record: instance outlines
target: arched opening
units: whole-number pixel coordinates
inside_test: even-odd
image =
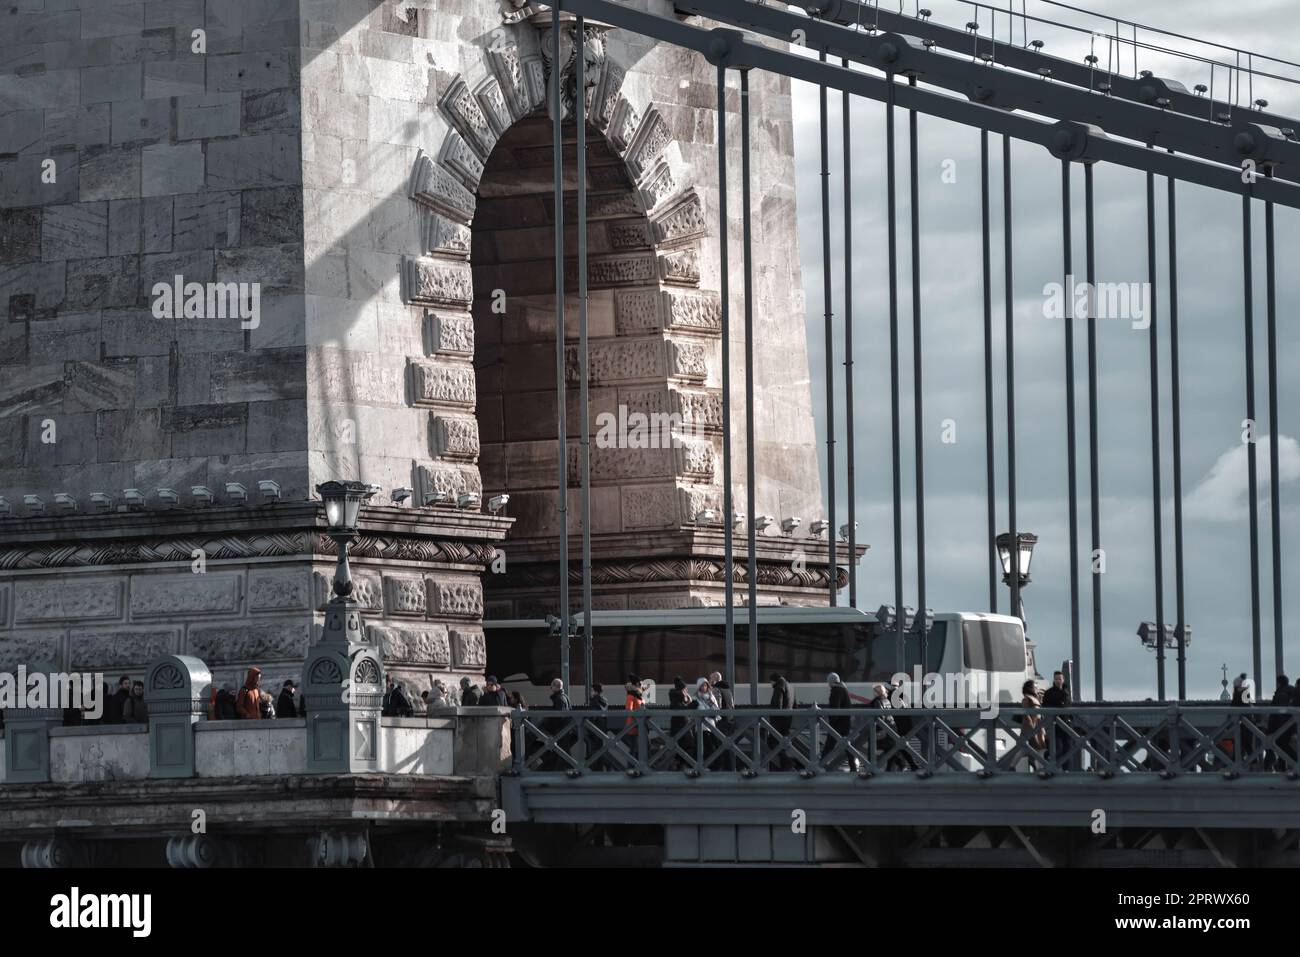
[[[556,403],[553,127],[548,116],[537,114],[515,123],[499,140],[484,167],[472,229],[471,252],[474,298],[476,408],[480,437],[479,465],[485,495],[510,494],[506,513],[516,521],[506,545],[507,573],[485,576],[485,617],[536,617],[558,610],[557,408]],[[667,406],[663,338],[657,318],[658,268],[650,223],[623,161],[596,128],[587,126],[588,331],[591,347],[590,413],[587,424],[592,436],[592,536],[616,536],[624,530],[619,487],[631,481],[673,484],[672,448],[637,450],[597,447],[598,416],[653,401]],[[568,441],[569,535],[580,535],[578,444],[583,424],[579,406],[576,193],[576,124],[564,124],[566,347]]]

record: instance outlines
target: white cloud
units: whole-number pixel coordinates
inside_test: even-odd
[[[1248,508],[1248,468],[1247,445],[1243,443],[1232,447],[1222,454],[1185,500],[1185,514],[1189,519],[1207,521],[1239,520],[1246,515]],[[1300,479],[1300,445],[1295,438],[1282,436],[1279,445],[1279,480],[1283,484]],[[1272,436],[1263,436],[1257,443],[1257,485],[1259,494],[1265,494],[1269,487],[1269,460]]]

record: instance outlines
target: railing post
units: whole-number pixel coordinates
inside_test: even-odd
[[[56,708],[25,708],[6,708],[4,732],[5,736],[5,782],[10,783],[47,783],[51,780],[49,728],[61,725],[62,711]],[[19,691],[25,693],[27,686],[27,676],[34,674],[52,675],[60,671],[53,661],[43,661],[29,665],[19,665],[17,679]]]
[[[193,725],[204,718],[206,707],[206,699],[211,687],[211,673],[203,661],[193,656],[166,655],[154,660],[147,670],[145,684],[145,699],[148,711],[150,778],[187,778],[196,776],[194,732]]]
[[[381,711],[384,682],[384,670],[378,646],[365,640],[361,625],[359,608],[354,599],[335,599],[326,605],[326,620],[322,640],[311,648],[304,664],[304,697],[307,707],[307,768],[309,773],[340,773],[378,771],[381,765]]]

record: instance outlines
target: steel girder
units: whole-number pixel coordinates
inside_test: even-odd
[[[1057,158],[1088,163],[1105,162],[1216,189],[1300,209],[1300,186],[1284,180],[1260,177],[1252,183],[1243,183],[1242,170],[1107,138],[1103,130],[1081,123],[1043,121],[922,88],[897,83],[749,41],[738,31],[726,28],[707,29],[621,6],[609,0],[555,0],[563,10],[701,53],[713,64],[736,69],[760,69],[886,103],[892,91],[894,105],[1040,145]]]
[[[1009,70],[997,70],[985,63],[926,48],[919,37],[897,31],[870,35],[823,19],[807,17],[775,7],[760,6],[745,0],[678,0],[677,9],[788,41],[801,30],[806,47],[853,60],[887,73],[902,74],[962,94],[984,105],[1006,110],[1021,110],[1051,118],[1095,125],[1111,134],[1212,161],[1239,166],[1247,158],[1260,167],[1273,164],[1286,179],[1300,179],[1300,142],[1286,137],[1276,128],[1251,119],[1227,125],[1155,105],[1156,100],[1167,101],[1163,93],[1146,103],[1119,97]]]

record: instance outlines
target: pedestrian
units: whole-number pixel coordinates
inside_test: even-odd
[[[1065,757],[1069,754],[1071,735],[1068,729],[1072,726],[1069,716],[1059,715],[1045,718],[1053,729],[1052,737],[1054,744],[1056,761],[1062,770],[1073,770],[1073,756]],[[1065,682],[1065,677],[1063,671],[1054,671],[1053,676],[1053,684],[1044,691],[1042,698],[1043,708],[1068,709],[1072,707],[1071,691]]]
[[[680,748],[684,750],[686,746],[682,739],[688,723],[686,717],[675,717],[670,720],[669,740],[667,744],[667,749],[670,755],[668,759],[670,765],[678,768],[681,764],[681,758],[673,752],[673,748]],[[669,694],[669,709],[673,711],[682,711],[692,706],[692,700],[684,680],[681,676],[675,676],[673,683],[673,687]]]
[[[272,697],[269,692],[262,690],[258,692],[259,704],[259,710],[261,719],[272,719],[276,718],[276,711]]]
[[[148,713],[144,698],[144,686],[142,681],[134,681],[131,686],[130,694],[123,707],[123,723],[132,724],[143,724],[148,722]]]
[[[296,684],[292,679],[286,679],[283,684],[275,710],[277,717],[284,718],[296,717],[298,710],[295,701]]]
[[[843,741],[846,751],[842,761],[847,759],[850,770],[856,771],[857,765],[856,758],[847,750],[851,744],[852,716],[835,716],[827,719],[827,725],[840,737],[827,733],[824,738],[821,756],[823,762]],[[848,690],[838,673],[832,672],[827,675],[829,691],[828,708],[833,710],[850,709],[852,705]]]
[[[260,685],[261,669],[257,667],[252,667],[247,670],[245,682],[238,692],[235,704],[235,712],[237,717],[243,719],[258,719],[262,718],[260,702]]]
[[[775,770],[789,770],[793,764],[790,751],[793,745],[789,737],[792,724],[792,715],[775,715],[768,720],[776,735],[771,738],[771,751],[776,753],[774,761]],[[796,703],[794,693],[786,678],[778,673],[772,673],[770,680],[773,691],[769,707],[775,710],[792,711]]]
[[[433,709],[447,707],[449,703],[445,686],[442,680],[435,678],[432,682],[427,698],[427,710],[432,711]]]
[[[522,711],[527,710],[527,706],[522,697],[521,693],[517,691],[513,691],[508,693],[507,697],[508,705],[511,709]]]
[[[1027,740],[1033,751],[1040,752],[1046,747],[1046,736],[1041,716],[1036,713],[1041,708],[1041,699],[1033,680],[1027,680],[1022,687],[1022,697],[1021,706],[1026,710],[1019,718],[1022,728],[1022,740]],[[1038,759],[1036,754],[1030,754],[1031,769]]]
[[[125,706],[131,695],[131,678],[124,675],[119,678],[118,688],[111,696],[106,703],[103,724],[120,724],[124,722],[124,714]]]
[[[214,711],[216,720],[236,720],[239,716],[236,710],[236,695],[232,684],[225,684],[216,695]]]
[[[460,702],[461,706],[476,706],[480,698],[480,689],[475,685],[473,685],[468,677],[462,677],[460,680]]]
[[[734,693],[730,684],[724,680],[722,674],[715,671],[709,675],[709,680],[715,695],[718,699],[720,709],[727,713],[735,709]],[[728,739],[734,735],[736,728],[736,722],[733,716],[724,714],[717,720],[717,727],[721,738]],[[727,748],[723,761],[726,770],[735,771],[736,767],[736,754],[731,748]]]
[[[1294,743],[1296,734],[1295,716],[1287,714],[1274,714],[1269,717],[1266,730],[1268,735],[1276,736],[1274,747],[1270,749],[1265,761],[1266,770],[1286,770],[1294,767],[1295,761]],[[1273,707],[1282,708],[1291,707],[1295,691],[1286,675],[1279,675],[1277,679],[1277,687],[1270,703]]]
[[[494,675],[488,675],[485,679],[484,692],[479,701],[479,706],[503,707],[509,707],[507,694]]]
[[[567,751],[572,739],[569,733],[568,723],[563,717],[547,718],[544,722],[545,733],[554,739],[554,745],[560,751]],[[554,678],[550,685],[551,711],[566,712],[572,709],[563,681],[559,678]],[[561,761],[556,750],[549,750],[543,755],[542,770],[560,770]]]
[[[697,732],[702,737],[701,748],[704,770],[710,766],[711,758],[717,748],[719,735],[716,717],[710,714],[700,715]],[[716,711],[720,703],[708,679],[701,677],[696,683],[696,694],[693,706],[697,709],[708,711]]]
[[[584,721],[587,759],[590,769],[596,771],[607,770],[607,756],[603,755],[592,762],[591,757],[599,750],[609,732],[607,720],[591,718]],[[603,684],[594,681],[590,687],[591,693],[587,706],[590,711],[608,712],[608,703],[603,693]]]
[[[393,680],[391,676],[388,680],[392,682],[388,708],[388,715],[394,717],[413,717],[414,709],[405,693],[403,682]]]
[[[630,673],[626,676],[625,689],[625,701],[624,708],[627,713],[623,742],[630,751],[630,757],[632,761],[637,761],[639,756],[639,724],[634,713],[644,707],[644,696],[640,677],[634,673]]]

